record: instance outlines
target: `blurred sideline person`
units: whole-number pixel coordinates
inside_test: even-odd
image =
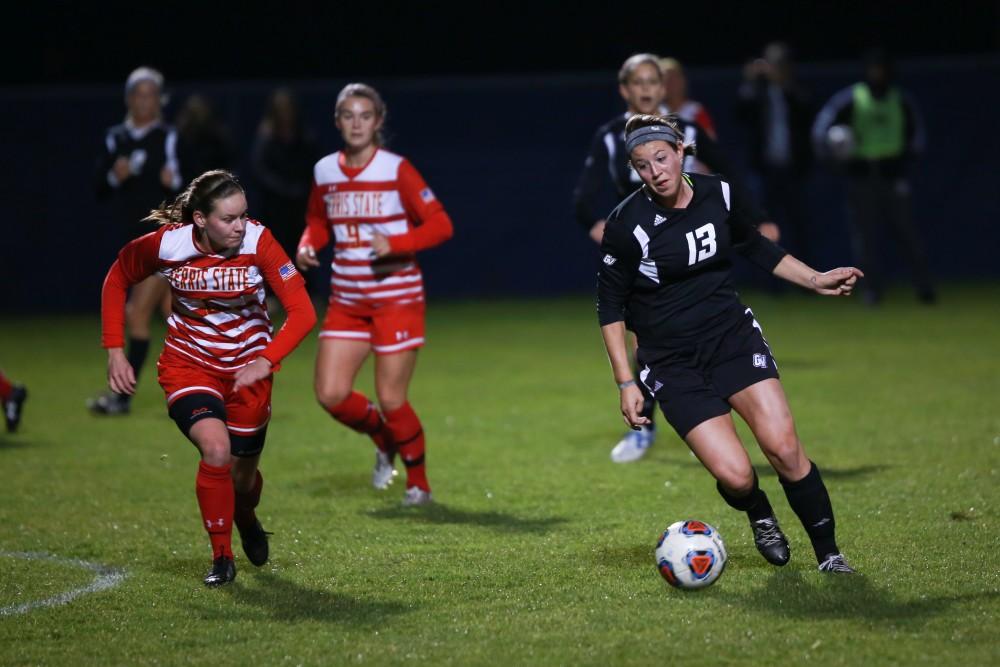
[[[577,221],[597,245],[601,243],[605,222],[604,212],[641,186],[639,175],[631,168],[625,151],[624,130],[627,120],[635,114],[648,114],[665,112],[662,105],[664,93],[658,55],[640,52],[627,58],[618,72],[618,91],[626,105],[626,110],[598,128],[594,136],[573,196]],[[747,203],[754,201],[723,152],[707,133],[697,124],[678,119],[685,143],[691,149],[684,166],[693,170],[695,146],[700,159],[712,170],[729,176],[735,189]],[[633,462],[643,457],[655,439],[655,426],[653,422],[654,402],[649,395],[643,414],[649,421],[638,430],[629,430],[611,450],[611,460],[617,463]],[[762,231],[776,236],[777,229],[762,210],[754,209],[751,215],[755,224],[760,225]]]
[[[289,89],[280,88],[271,92],[265,113],[258,126],[252,151],[252,167],[258,195],[261,219],[267,220],[269,228],[286,251],[294,256],[305,216],[314,165],[321,156],[314,136],[303,124],[298,102]]]
[[[818,468],[807,457],[798,436],[772,353],[751,310],[741,303],[730,276],[734,251],[784,280],[827,296],[849,295],[862,272],[850,266],[820,274],[759,234],[729,183],[717,177],[682,172],[686,149],[680,128],[671,118],[637,114],[626,125],[626,151],[643,184],[609,215],[602,243],[597,308],[603,338],[620,393],[620,411],[627,425],[635,429],[647,423],[640,382],[659,402],[666,419],[716,480],[719,492],[730,506],[747,514],[758,550],[768,562],[781,567],[791,559],[789,546],[736,431],[730,411],[734,409],[746,421],[783,486],[789,502],[811,540],[820,572],[853,573],[837,545],[832,505]],[[633,373],[626,345],[626,326],[637,334],[640,373]]]
[[[258,466],[270,418],[272,379],[281,362],[306,336],[317,319],[301,277],[264,225],[248,218],[245,193],[231,173],[212,170],[196,178],[174,202],[153,211],[146,220],[160,224],[160,228],[126,244],[109,271],[102,292],[103,347],[108,350],[108,379],[112,391],[130,396],[136,388],[136,375],[122,348],[126,289],[155,273],[167,278],[175,299],[163,350],[157,365],[170,416],[202,455],[196,478],[196,493],[203,522],[212,544],[213,564],[203,583],[211,588],[231,582],[236,575],[231,539],[235,522],[248,560],[259,567],[269,559],[268,538],[255,514],[264,484]],[[269,288],[277,295],[289,316],[275,337],[267,310],[265,293]]]
[[[210,170],[230,170],[235,166],[236,151],[228,130],[219,119],[210,101],[201,94],[192,94],[185,101],[176,117],[176,127],[180,142],[180,153],[187,174],[198,175]]]
[[[924,125],[913,98],[894,83],[894,64],[884,49],[873,49],[865,55],[865,79],[838,92],[821,109],[812,128],[812,140],[818,156],[843,163],[846,171],[849,217],[854,234],[855,252],[868,273],[863,294],[868,305],[877,305],[882,299],[886,281],[879,244],[880,235],[888,224],[912,272],[912,278],[919,301],[925,304],[936,303],[936,294],[931,279],[924,245],[912,220],[910,184],[907,173],[910,163],[923,152],[925,141]]]
[[[746,64],[743,71],[743,80],[738,91],[737,115],[746,127],[750,135],[749,161],[759,180],[763,204],[781,228],[782,245],[804,260],[811,259],[808,228],[807,183],[813,160],[811,140],[811,128],[815,115],[815,109],[806,90],[795,80],[794,65],[789,47],[780,41],[766,45],[762,56]]]
[[[371,484],[377,489],[387,489],[396,474],[394,459],[398,452],[408,473],[403,505],[423,505],[433,501],[425,467],[425,438],[421,423],[406,397],[419,350],[424,344],[425,304],[422,275],[414,254],[441,244],[453,235],[452,222],[439,201],[410,161],[383,148],[382,131],[388,114],[379,92],[364,83],[351,83],[340,90],[335,107],[335,123],[343,138],[344,148],[316,162],[305,228],[297,254],[298,267],[305,270],[320,266],[316,253],[332,241],[334,245],[329,304],[321,329],[315,376],[316,400],[340,423],[372,438],[377,451]],[[375,385],[378,407],[354,388],[355,377],[371,352],[375,354]]]
[[[28,395],[26,387],[22,384],[12,383],[9,378],[0,371],[0,403],[3,407],[7,433],[16,432],[20,423],[23,412],[23,407]]]
[[[659,64],[663,75],[664,97],[664,103],[668,112],[690,123],[698,124],[712,140],[717,140],[718,136],[713,120],[704,105],[697,101],[688,98],[688,88],[686,76],[683,67],[677,59],[669,57],[659,59]],[[690,164],[694,166],[689,170],[698,173],[712,173],[708,167],[695,158]]]
[[[109,203],[110,216],[118,246],[148,230],[140,221],[156,206],[179,191],[183,183],[178,157],[178,136],[175,129],[162,121],[164,79],[161,73],[149,67],[139,67],[129,74],[125,86],[125,99],[127,114],[124,122],[107,130],[96,170],[96,187],[98,198]],[[166,317],[170,311],[168,285],[160,276],[150,276],[132,288],[126,308],[126,323],[128,334],[127,358],[138,379],[147,358],[150,341],[150,319],[159,306]],[[111,391],[87,400],[88,407],[94,415],[124,415],[130,411],[131,396]]]

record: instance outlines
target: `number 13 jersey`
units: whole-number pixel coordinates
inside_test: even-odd
[[[742,202],[734,201],[729,183],[715,176],[683,174],[694,195],[686,208],[668,209],[658,205],[642,187],[624,200],[608,217],[601,249],[602,259],[598,275],[598,313],[601,326],[623,320],[628,328],[636,333],[640,346],[646,348],[672,347],[712,335],[727,326],[733,309],[740,307],[738,294],[730,277],[733,251],[737,252],[770,273],[786,253],[758,232]]]

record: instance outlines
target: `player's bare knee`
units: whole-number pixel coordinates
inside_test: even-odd
[[[383,413],[395,411],[403,406],[407,401],[405,393],[391,392],[385,393],[378,393],[378,398],[379,406]]]
[[[214,466],[224,466],[230,463],[231,457],[229,439],[211,438],[198,443],[199,448],[202,454],[202,459],[206,464]]]
[[[329,410],[340,404],[350,396],[351,392],[351,387],[339,387],[335,385],[327,383],[317,383],[315,386],[315,396],[320,405]]]
[[[754,486],[754,474],[751,466],[748,464],[745,466],[728,466],[720,470],[717,470],[715,475],[720,484],[730,493],[735,496],[739,497],[751,492]]]

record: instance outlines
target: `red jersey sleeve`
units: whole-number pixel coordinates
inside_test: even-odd
[[[717,139],[717,133],[712,119],[706,109],[702,105],[699,109],[695,117],[695,122],[705,129],[711,138]]]
[[[128,288],[153,274],[159,266],[159,249],[162,236],[166,229],[165,227],[159,230],[140,237],[128,243],[120,252],[117,259],[112,265],[103,283],[101,312],[102,320],[102,347],[107,348],[117,348],[124,347],[125,306]]]
[[[430,189],[418,171],[406,159],[399,165],[398,183],[403,205],[414,225],[406,234],[390,237],[390,246],[394,254],[407,254],[437,246],[453,236],[453,225],[443,206]]]
[[[329,222],[326,216],[326,209],[321,190],[314,181],[309,197],[306,215],[306,226],[298,246],[310,245],[318,252],[330,242],[330,233]]]
[[[284,251],[274,238],[270,231],[265,229],[258,242],[256,256],[256,261],[268,285],[275,294],[286,311],[287,318],[275,337],[260,355],[266,358],[275,367],[302,341],[315,324],[317,319],[315,311],[306,289],[304,280]]]

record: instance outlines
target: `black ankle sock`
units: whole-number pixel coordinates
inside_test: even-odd
[[[129,338],[128,345],[127,358],[133,369],[136,379],[138,380],[149,350],[150,342],[148,339]]]
[[[765,493],[759,488],[757,475],[754,470],[753,487],[749,493],[742,496],[735,496],[723,487],[721,483],[717,482],[717,488],[720,494],[727,503],[735,509],[746,512],[751,521],[756,521],[773,516],[773,510]]]
[[[829,555],[839,553],[835,538],[835,523],[831,500],[817,466],[811,462],[810,472],[800,480],[792,482],[779,477],[790,505],[800,520],[812,543],[818,561],[822,562]]]

